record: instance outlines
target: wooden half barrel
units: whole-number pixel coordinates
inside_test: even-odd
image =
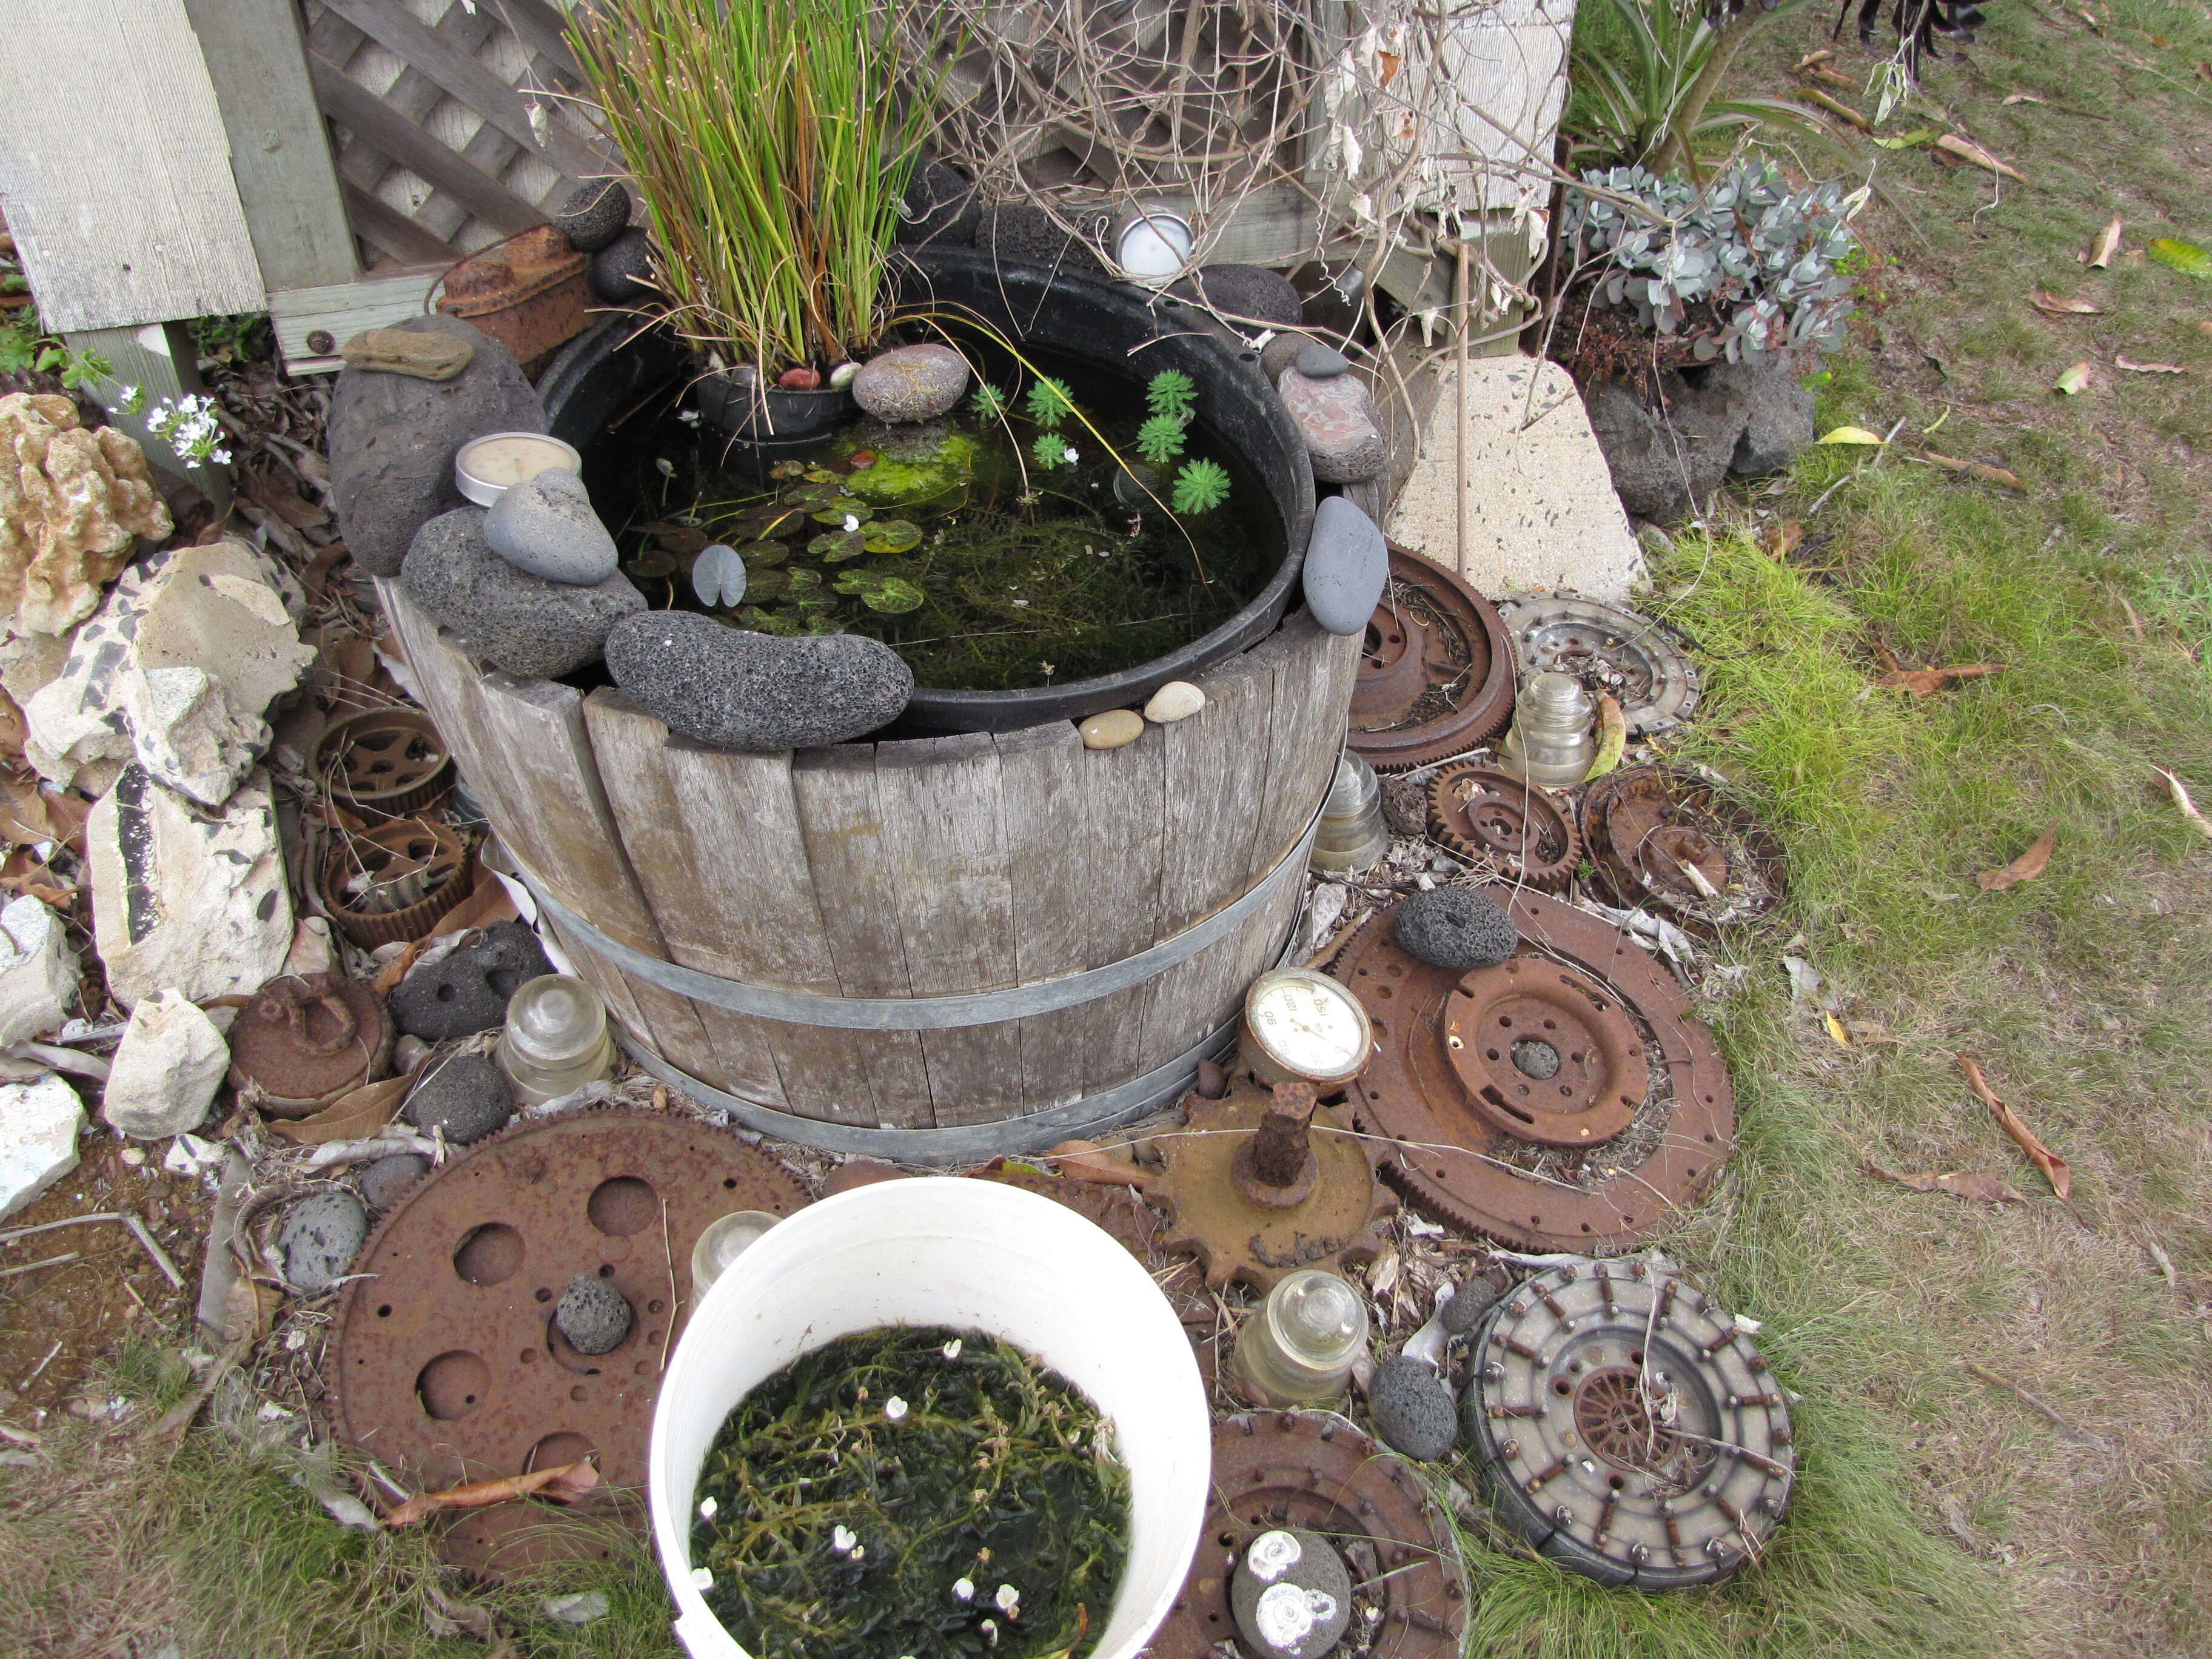
[[[378,584],[420,696],[556,942],[605,1000],[639,1064],[750,1127],[832,1150],[942,1164],[1036,1149],[1143,1115],[1179,1096],[1201,1058],[1228,1042],[1245,987],[1279,958],[1297,918],[1311,835],[1344,739],[1358,640],[1324,633],[1301,611],[1267,639],[1201,675],[1205,708],[1114,750],[1087,750],[1066,720],[1022,731],[840,745],[772,755],[730,753],[678,738],[617,689],[590,691],[483,668],[392,581]]]

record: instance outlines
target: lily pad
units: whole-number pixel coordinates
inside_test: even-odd
[[[652,548],[645,550],[631,560],[623,567],[626,574],[636,580],[654,580],[670,576],[679,568],[679,560],[663,548]]]
[[[735,550],[721,543],[706,546],[694,562],[690,574],[693,592],[702,604],[715,608],[736,605],[747,591],[748,572],[744,559]]]
[[[786,597],[792,590],[793,573],[781,570],[758,570],[749,573],[745,597],[752,602],[744,607],[747,611],[757,610],[761,603],[770,603]]]
[[[848,517],[864,522],[873,517],[874,509],[866,503],[850,496],[838,496],[830,500],[811,515],[818,522],[837,526]]]
[[[839,592],[858,596],[867,607],[882,614],[901,614],[918,609],[927,598],[921,589],[904,578],[869,570],[855,570],[842,574],[836,584]]]
[[[791,568],[787,573],[790,592],[795,596],[808,596],[818,592],[822,586],[823,580],[821,573],[803,567]]]
[[[785,564],[790,556],[790,549],[787,544],[774,539],[749,543],[738,550],[749,570],[755,573]]]
[[[860,534],[865,550],[871,554],[894,554],[908,550],[920,544],[922,533],[919,526],[906,520],[892,519],[866,522]]]
[[[823,467],[817,466],[807,468],[803,476],[809,480],[817,483],[827,483],[834,482],[837,475]]]
[[[805,470],[805,465],[796,461],[786,460],[775,463],[769,469],[769,477],[780,480],[799,477]]]
[[[738,620],[744,626],[758,632],[785,637],[794,636],[806,631],[794,619],[763,609],[757,605],[747,605],[739,611]]]
[[[869,550],[860,531],[836,530],[818,534],[807,544],[807,552],[828,563],[838,563],[861,556]]]

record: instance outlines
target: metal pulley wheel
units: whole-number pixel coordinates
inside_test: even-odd
[[[1601,779],[1587,789],[1581,805],[1585,848],[1607,899],[1623,908],[1647,907],[1715,926],[1747,921],[1772,910],[1785,889],[1785,866],[1780,843],[1749,807],[1723,787],[1692,771],[1662,766],[1639,766]]]
[[[1507,1525],[1561,1566],[1608,1584],[1655,1591],[1712,1582],[1760,1554],[1782,1516],[1795,1476],[1793,1438],[1785,1401],[1765,1360],[1726,1311],[1674,1272],[1643,1261],[1583,1260],[1553,1266],[1504,1297],[1474,1334],[1474,1370],[1462,1402],[1462,1427],[1494,1510]]]
[[[304,1118],[355,1088],[384,1079],[389,1073],[397,1034],[383,1000],[370,984],[331,972],[284,977],[268,981],[249,1001],[229,1032],[230,1082],[245,1101],[278,1118]]]
[[[1346,945],[1330,970],[1359,997],[1376,1030],[1376,1055],[1348,1093],[1355,1127],[1395,1140],[1382,1174],[1420,1210],[1449,1225],[1533,1251],[1620,1249],[1679,1222],[1705,1191],[1732,1147],[1733,1091],[1711,1031],[1689,1015],[1684,995],[1662,964],[1613,925],[1553,898],[1498,884],[1484,889],[1512,919],[1523,943],[1506,963],[1461,974],[1420,961],[1396,942],[1394,908],[1369,918]]]
[[[1553,671],[1571,674],[1593,693],[1608,693],[1619,702],[1629,738],[1654,736],[1687,722],[1697,707],[1700,678],[1680,636],[1661,624],[1621,608],[1568,594],[1516,596],[1500,605],[1498,611],[1511,637],[1522,679]]]
[[[1389,580],[1364,635],[1351,706],[1349,745],[1379,772],[1401,772],[1465,752],[1502,730],[1511,714],[1515,688],[1514,658],[1497,610],[1457,575],[1394,544],[1389,550]]]
[[[1228,1418],[1214,1428],[1212,1492],[1199,1550],[1180,1596],[1149,1646],[1156,1659],[1212,1659],[1220,1644],[1237,1639],[1228,1590],[1236,1564],[1257,1534],[1276,1528],[1320,1533],[1343,1555],[1355,1588],[1352,1624],[1337,1651],[1373,1659],[1458,1659],[1467,1617],[1468,1589],[1454,1531],[1412,1467],[1338,1415],[1319,1411],[1269,1411]]]
[[[331,915],[355,944],[364,949],[418,939],[474,890],[474,853],[459,835],[434,819],[398,818],[356,832],[335,832],[325,865],[322,896]]]
[[[1547,888],[1562,886],[1577,867],[1582,842],[1571,811],[1542,789],[1498,767],[1465,760],[1439,768],[1428,785],[1429,829],[1431,838],[1466,860],[1494,865],[1504,876]]]
[[[330,725],[315,748],[315,774],[338,805],[370,822],[413,812],[434,802],[451,787],[454,770],[449,750],[428,715],[419,709],[395,707],[358,713]]]

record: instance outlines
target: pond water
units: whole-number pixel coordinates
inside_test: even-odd
[[[1279,567],[1285,549],[1274,505],[1256,474],[1207,428],[1202,391],[1187,396],[1179,451],[1155,465],[1145,460],[1138,434],[1150,416],[1147,382],[1026,348],[1023,364],[1003,352],[969,351],[986,377],[951,415],[923,424],[889,425],[864,416],[810,442],[757,446],[728,441],[672,388],[586,451],[586,483],[623,552],[623,568],[653,605],[708,611],[739,627],[788,635],[849,630],[883,640],[908,663],[923,688],[1000,691],[1064,684],[1136,666],[1208,633],[1252,599]],[[1225,474],[1226,499],[1176,514],[1176,484],[1194,461]],[[733,548],[745,566],[742,596],[693,575],[701,552],[713,544]],[[1058,383],[1066,398],[1037,393],[1041,376]]]

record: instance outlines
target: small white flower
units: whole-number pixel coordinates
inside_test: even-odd
[[[719,1506],[716,1499],[710,1496],[703,1499],[698,1506],[698,1513],[701,1518],[711,1520],[717,1511]]]
[[[998,1589],[994,1598],[995,1603],[1000,1611],[1012,1614],[1015,1612],[1019,1600],[1018,1591],[1009,1583],[1002,1583]]]
[[[1076,448],[1072,446],[1063,447],[1062,458],[1065,464],[1074,465],[1079,461],[1079,453]]]
[[[893,1396],[885,1402],[884,1414],[887,1420],[893,1423],[900,1422],[907,1416],[908,1408],[906,1401],[902,1397]]]
[[[840,1523],[833,1528],[832,1542],[834,1549],[841,1553],[850,1554],[854,1552],[858,1544],[857,1534]]]
[[[1024,599],[1018,599],[1012,601],[1012,605],[1018,608],[1026,608],[1031,602]]]
[[[856,1544],[849,1553],[849,1559],[857,1563],[862,1560],[865,1555],[865,1547]]]
[[[665,458],[656,458],[654,464],[657,470],[665,477],[672,478],[675,470],[672,463]]]
[[[857,531],[860,526],[860,521],[856,515],[848,514],[843,517],[842,528],[848,532]]]
[[[948,1362],[957,1360],[959,1357],[963,1348],[962,1340],[956,1338],[945,1345],[941,1352],[944,1358]]]
[[[982,1620],[980,1628],[986,1637],[989,1647],[994,1650],[998,1644],[999,1627],[994,1620],[988,1619]]]
[[[711,1587],[714,1582],[714,1576],[711,1571],[702,1566],[693,1569],[691,1575],[691,1581],[695,1589],[702,1591]]]
[[[700,421],[701,414],[699,410],[692,409],[684,409],[678,411],[678,418],[687,425],[696,427]]]
[[[951,1589],[955,1599],[963,1602],[971,1601],[975,1594],[975,1587],[971,1580],[964,1577],[956,1581]]]

